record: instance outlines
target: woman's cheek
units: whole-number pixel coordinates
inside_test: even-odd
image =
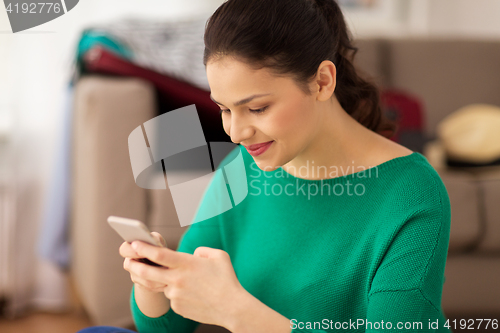
[[[276,112],[273,117],[271,121],[273,125],[273,133],[276,138],[285,138],[291,136],[289,135],[295,136],[300,132],[304,123],[302,118],[296,107],[286,107],[279,111],[281,112]]]

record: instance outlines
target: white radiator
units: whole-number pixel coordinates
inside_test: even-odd
[[[5,108],[0,106],[0,306],[4,306],[9,297],[12,290],[13,273],[12,266],[12,246],[15,208],[14,197],[14,187],[12,162],[13,156],[11,136],[12,120],[8,115]],[[0,309],[1,311],[6,309]]]

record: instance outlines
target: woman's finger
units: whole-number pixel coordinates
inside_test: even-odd
[[[156,240],[160,241],[160,242],[164,248],[166,246],[166,242],[165,240],[160,233],[156,232],[152,231],[154,232],[151,232],[151,234]]]
[[[169,269],[165,267],[157,267],[146,264],[133,259],[129,259],[126,263],[124,261],[124,269],[136,276],[142,279],[151,281],[159,283],[164,285],[168,283],[168,279],[170,275],[169,273]]]
[[[151,281],[145,280],[139,277],[132,275],[131,274],[131,279],[134,284],[138,285],[142,288],[156,293],[163,293],[164,289],[166,286],[161,284],[155,283]]]
[[[125,258],[135,258],[133,259],[139,258],[139,257],[136,252],[131,246],[131,244],[127,242],[123,242],[120,247],[119,250],[120,255]]]
[[[155,292],[162,292],[166,285],[164,283],[148,280],[135,274],[133,270],[130,269],[131,265],[130,266],[131,261],[136,261],[130,258],[125,258],[123,266],[125,270],[129,271],[132,282],[139,284],[145,288],[149,290],[151,290]]]
[[[156,263],[165,267],[173,268],[189,264],[192,259],[192,255],[187,253],[179,252],[172,250],[168,248],[160,248],[144,242],[140,241],[133,241],[131,244],[133,248],[140,257],[148,258],[150,260]]]

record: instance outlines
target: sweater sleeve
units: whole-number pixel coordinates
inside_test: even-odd
[[[198,220],[202,216],[212,216],[212,217],[190,225],[186,232],[181,237],[177,251],[186,253],[193,254],[197,247],[203,246],[213,248],[222,249],[221,235],[220,230],[220,223],[225,214],[213,214],[217,211],[225,211],[219,207],[224,203],[220,198],[224,195],[224,191],[228,191],[225,183],[221,177],[223,177],[222,173],[217,173],[213,178],[205,193],[196,213],[194,221]],[[136,303],[133,289],[130,300],[131,310],[136,327],[140,333],[158,332],[171,333],[190,333],[194,331],[199,324],[198,322],[185,318],[176,313],[171,309],[162,316],[155,318],[151,318],[143,314],[138,307]]]
[[[143,333],[157,332],[171,333],[190,333],[195,330],[199,323],[183,317],[177,314],[171,308],[165,315],[155,318],[148,317],[142,313],[135,302],[134,292],[132,288],[131,299],[131,309],[134,321],[138,332]],[[221,248],[219,227],[212,219],[196,223],[190,226],[181,239],[177,251],[192,254],[198,246],[205,246],[215,248]]]
[[[133,285],[130,300],[131,310],[134,322],[138,332],[141,333],[167,333],[171,332],[188,333],[194,332],[199,323],[183,317],[177,314],[171,309],[161,316],[154,318],[144,315],[139,308],[135,300],[134,293],[135,289]]]
[[[198,327],[199,323],[195,321],[185,318],[174,312],[171,308],[162,317],[152,318],[143,314],[137,305],[134,295],[134,289],[133,286],[130,301],[130,305],[134,322],[139,333],[156,333],[160,332],[169,333],[191,333]],[[178,250],[176,251],[193,254],[198,246],[205,246],[215,248],[221,248],[220,243],[220,234],[218,225],[212,220],[205,220],[191,225],[181,239]]]
[[[156,318],[152,318],[145,315],[139,309],[135,300],[133,287],[130,300],[133,319],[139,333],[156,333],[160,332],[169,333],[193,333],[199,324],[198,322],[185,318],[176,313],[171,309],[164,315]],[[191,225],[181,239],[177,251],[192,254],[198,246],[205,246],[215,248],[221,248],[220,243],[220,236],[219,227],[212,221],[207,220]]]
[[[368,295],[366,318],[354,318],[350,325],[345,324],[344,331],[359,331],[372,332],[391,329],[400,332],[435,332],[450,333],[446,320],[441,308],[442,289],[444,282],[444,273],[449,241],[451,215],[448,196],[445,191],[439,196],[432,196],[434,200],[430,200],[427,204],[417,205],[414,213],[395,231],[390,239],[380,262],[375,272]],[[291,333],[325,333],[329,331],[300,329],[292,329]]]
[[[442,188],[441,195],[428,197],[427,204],[416,205],[417,209],[395,234],[374,276],[369,294],[369,303],[367,313],[367,321],[378,322],[382,320],[399,329],[409,332],[451,332],[445,325],[446,319],[441,308],[441,302],[442,290],[445,278],[444,274],[450,235],[451,212],[449,200],[446,190]],[[376,331],[375,327],[365,327],[367,332]]]

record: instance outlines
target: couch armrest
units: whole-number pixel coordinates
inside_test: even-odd
[[[156,115],[156,100],[154,87],[146,81],[133,78],[114,78],[94,75],[84,77],[75,84],[73,125],[71,235],[72,252],[71,273],[80,300],[94,324],[124,326],[133,323],[129,307],[129,298],[132,285],[129,274],[123,269],[123,261],[117,252],[122,240],[109,226],[106,221],[109,215],[123,216],[145,221],[147,217],[147,200],[146,191],[135,184],[128,151],[128,136],[135,128]]]

